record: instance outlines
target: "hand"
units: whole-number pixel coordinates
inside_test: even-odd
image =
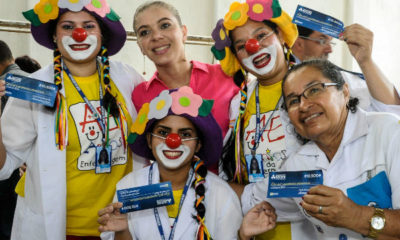
[[[277,217],[275,213],[275,209],[267,202],[264,201],[256,205],[244,216],[240,229],[240,236],[242,240],[248,239],[253,236],[263,233],[272,229],[275,227]]]
[[[373,36],[373,32],[359,24],[353,24],[347,27],[346,27],[340,39],[344,40],[347,44],[351,54],[356,60],[361,67],[366,61],[371,61],[372,59]]]
[[[123,206],[121,202],[115,202],[117,203],[112,203],[110,204],[106,207],[98,211],[98,216],[99,216],[98,220],[97,220],[100,225],[98,229],[100,232],[111,231],[117,232],[122,231],[128,230],[128,224],[127,215],[125,214],[121,214],[119,209]]]
[[[20,166],[19,169],[19,174],[21,178],[23,175],[26,171],[27,167],[26,163],[22,163],[24,164]]]
[[[328,187],[323,185],[319,185],[310,189],[308,193],[303,196],[303,200],[300,204],[310,215],[322,221],[326,224],[330,226],[337,227],[342,227],[347,228],[352,230],[356,229],[356,225],[360,215],[362,212],[362,206],[358,205],[348,198],[341,190],[334,188]],[[320,210],[320,206],[322,206],[322,210]]]
[[[5,94],[5,81],[4,80],[0,80],[0,97],[4,96]]]

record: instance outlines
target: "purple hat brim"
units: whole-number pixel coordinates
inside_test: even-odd
[[[218,162],[221,156],[222,152],[223,145],[222,132],[220,127],[216,121],[211,113],[205,117],[199,116],[195,117],[185,114],[178,115],[186,118],[192,122],[196,128],[200,133],[202,145],[198,153],[195,154],[203,160],[206,166],[210,166]],[[143,134],[138,136],[137,137],[134,143],[129,145],[132,151],[140,156],[148,159],[155,160],[155,159],[150,148],[148,147],[146,133],[150,130],[152,126],[158,119],[152,119],[147,122],[145,130]],[[168,115],[176,115],[169,110]]]
[[[125,29],[120,21],[112,21],[105,16],[104,18],[98,15],[93,12],[89,11],[85,8],[82,10],[87,12],[93,16],[106,27],[110,35],[107,46],[109,57],[119,52],[122,47],[124,46],[127,36]],[[52,50],[56,47],[54,43],[52,33],[56,31],[51,29],[51,28],[56,26],[53,23],[63,14],[71,10],[65,8],[59,8],[59,16],[56,20],[52,20],[44,24],[40,24],[39,26],[34,26],[31,23],[31,31],[32,35],[36,42],[43,46]]]

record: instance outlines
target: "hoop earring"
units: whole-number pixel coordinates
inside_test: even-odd
[[[146,64],[145,66],[146,60],[145,61],[146,58],[144,54],[143,55],[143,73],[141,74],[146,75]]]

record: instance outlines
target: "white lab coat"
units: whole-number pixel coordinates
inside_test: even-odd
[[[58,151],[55,145],[55,112],[47,110],[44,106],[14,98],[11,98],[7,104],[1,119],[3,140],[7,153],[5,165],[0,171],[0,179],[7,179],[13,171],[25,162],[28,166],[26,174],[25,191],[25,198],[19,197],[14,218],[12,233],[12,239],[17,240],[35,239],[46,240],[58,240],[65,239],[66,233],[66,151]],[[142,82],[143,78],[132,68],[121,63],[110,61],[110,74],[115,84],[125,99],[126,106],[132,118],[135,119],[137,114],[131,100],[131,94],[135,86]],[[49,65],[30,76],[48,82],[53,82],[53,65]],[[134,157],[134,168],[140,168],[144,163],[144,159]],[[60,91],[64,95],[64,88]]]
[[[356,113],[349,113],[346,123],[342,140],[338,150],[333,159],[329,162],[324,153],[318,147],[312,140],[303,146],[289,158],[281,170],[286,171],[322,170],[323,174],[323,184],[327,186],[340,189],[347,197],[347,189],[364,183],[382,171],[386,172],[389,181],[392,194],[391,201],[394,209],[400,209],[400,179],[398,175],[400,171],[400,160],[399,162],[400,150],[399,146],[400,138],[400,118],[396,115],[388,113],[368,113],[359,108]],[[248,207],[260,201],[265,200],[269,201],[276,209],[278,217],[278,221],[297,221],[303,219],[309,220],[315,227],[314,229],[318,239],[339,239],[340,234],[346,235],[348,240],[357,239],[363,239],[361,234],[342,228],[331,227],[305,213],[299,205],[301,198],[286,199],[282,198],[266,199],[268,179],[264,181],[251,185],[247,187],[246,194],[242,196],[242,203]]]
[[[206,178],[205,206],[206,210],[205,217],[205,223],[212,238],[220,240],[230,240],[237,239],[237,233],[242,220],[242,215],[240,202],[237,196],[227,183],[208,170]],[[129,231],[134,239],[147,240],[149,239],[154,240],[161,239],[155,218],[153,208],[139,211],[128,213],[128,217]],[[188,240],[195,239],[198,224],[192,216],[196,216],[196,211],[194,207],[195,199],[195,192],[193,187],[190,187],[180,213],[174,235],[174,239]],[[127,188],[148,185],[149,166],[129,174],[122,179],[117,185],[117,190]],[[158,210],[165,235],[168,239],[171,229],[169,219],[166,207],[159,207]],[[159,173],[157,163],[154,163],[153,172],[153,183],[159,183]],[[101,235],[102,239],[113,239],[113,233],[108,232]],[[114,201],[118,201],[115,197]]]

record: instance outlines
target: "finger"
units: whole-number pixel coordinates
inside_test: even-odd
[[[303,201],[309,204],[326,206],[331,205],[333,204],[335,200],[334,201],[333,197],[329,197],[321,195],[311,194],[307,194],[302,197]]]
[[[108,206],[104,208],[99,210],[98,212],[98,216],[101,216],[107,213],[112,213],[114,210],[114,208],[112,204],[109,204]]]
[[[319,185],[312,187],[307,193],[307,194],[312,195],[318,195],[330,197],[330,196],[334,196],[336,193],[336,188],[329,187],[324,185]]]
[[[314,216],[315,215],[319,214],[320,215],[326,215],[326,211],[324,211],[324,206],[311,204],[303,201],[300,204],[309,214]],[[325,207],[326,209],[326,206]]]
[[[97,219],[97,222],[102,225],[106,225],[109,219],[110,219],[110,215],[107,213],[101,216]]]

